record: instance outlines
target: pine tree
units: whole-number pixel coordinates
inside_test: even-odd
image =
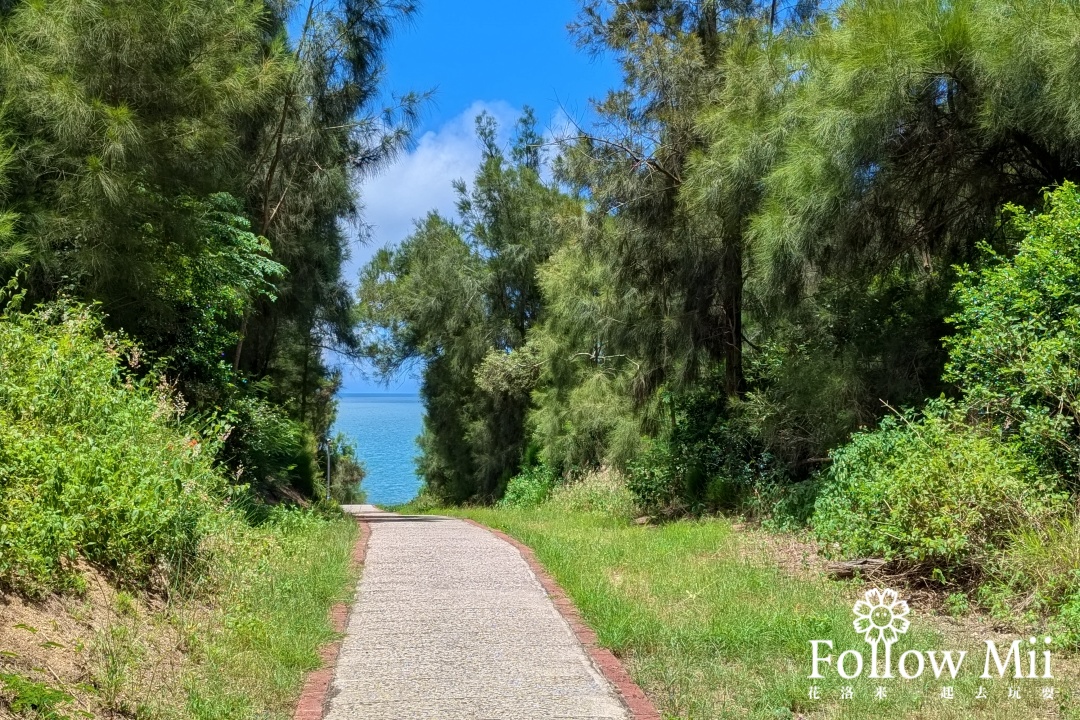
[[[458,221],[430,214],[398,248],[382,250],[364,269],[359,293],[364,329],[370,343],[367,352],[381,372],[389,374],[414,361],[423,363],[422,397],[426,406],[421,471],[431,489],[452,500],[495,499],[520,466],[526,440],[525,422],[536,366],[523,352],[528,335],[542,318],[543,306],[536,273],[538,268],[562,242],[561,219],[581,214],[578,202],[541,181],[541,157],[533,113],[525,111],[509,159],[499,145],[493,119],[483,114],[476,123],[484,158],[471,186],[458,183]]]

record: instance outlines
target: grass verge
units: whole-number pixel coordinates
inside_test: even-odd
[[[196,581],[181,595],[149,595],[119,590],[92,567],[83,568],[87,589],[82,595],[62,594],[31,601],[17,596],[0,597],[0,718],[48,718],[52,720],[127,717],[149,720],[288,720],[307,672],[319,666],[318,648],[336,637],[327,617],[332,605],[347,599],[356,578],[351,556],[358,532],[354,520],[342,517],[330,519],[302,510],[273,510],[268,520],[253,527],[234,516],[207,536]]]
[[[196,662],[187,677],[187,709],[180,717],[198,720],[236,720],[291,717],[292,706],[301,689],[305,673],[320,666],[318,649],[336,637],[327,617],[332,605],[346,598],[355,578],[350,559],[357,534],[357,524],[351,519],[323,520],[306,513],[288,512],[259,529],[236,524],[233,534],[217,537],[216,565],[210,576],[216,603],[208,617],[188,625],[187,634]]]
[[[827,638],[835,643],[834,657],[846,648],[861,650],[869,662],[869,647],[852,626],[852,605],[868,588],[856,582],[839,583],[812,576],[799,577],[780,566],[761,537],[739,531],[726,519],[675,522],[658,526],[637,526],[599,514],[571,512],[550,504],[533,509],[441,509],[440,513],[467,517],[504,531],[532,547],[541,562],[569,593],[603,645],[613,650],[666,717],[714,720],[721,718],[1063,718],[1080,717],[1073,694],[1077,678],[1068,664],[1055,661],[1055,680],[980,680],[987,638],[1006,648],[1012,640],[971,619],[965,630],[913,610],[911,628],[892,649],[894,659],[907,650],[967,650],[969,655],[956,680],[935,679],[929,668],[918,680],[872,680],[866,676],[848,681],[831,672],[823,680],[810,680],[810,640]],[[1043,700],[1042,687],[1054,687],[1054,699]],[[1020,690],[1020,699],[1008,698],[1009,687]],[[810,700],[811,687],[817,686],[821,699]],[[987,700],[976,699],[980,685],[986,689]],[[884,700],[876,697],[878,686],[887,688]],[[945,687],[952,687],[953,699],[942,698]],[[852,689],[852,699],[840,699],[847,686]]]

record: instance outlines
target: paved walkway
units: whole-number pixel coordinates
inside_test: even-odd
[[[629,715],[606,680],[601,676],[517,550],[483,529],[456,519],[392,515],[368,505],[350,508],[368,520],[372,530],[356,604],[352,610],[329,698],[327,720],[538,720],[562,718],[628,719]]]

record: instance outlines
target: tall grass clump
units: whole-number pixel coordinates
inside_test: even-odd
[[[634,516],[638,509],[635,497],[628,487],[625,478],[615,470],[608,468],[604,468],[590,472],[577,480],[555,488],[547,502],[550,507],[566,513],[592,513],[616,519],[628,519]]]
[[[1080,520],[1074,508],[1060,516],[1044,523],[1023,528],[1016,533],[1007,550],[1001,554],[994,566],[990,580],[979,588],[979,600],[999,615],[1033,622],[1049,616],[1054,636],[1069,647],[1080,647],[1080,538]]]
[[[156,571],[183,564],[195,553],[223,491],[224,479],[214,466],[215,442],[206,440],[180,421],[183,404],[151,374],[142,374],[140,350],[122,338],[105,332],[98,314],[87,306],[62,302],[21,313],[10,310],[0,316],[0,587],[33,595],[78,584],[74,566],[79,557],[102,568],[123,584],[146,584]]]

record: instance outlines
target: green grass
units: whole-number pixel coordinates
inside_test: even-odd
[[[1059,664],[1056,701],[1041,700],[1042,681],[1019,681],[1021,700],[1006,700],[1008,682],[979,680],[985,651],[981,634],[947,639],[931,629],[931,620],[914,612],[911,630],[893,647],[894,657],[909,649],[968,649],[963,674],[954,681],[937,681],[929,671],[917,680],[844,680],[831,673],[826,680],[810,681],[810,639],[833,639],[837,653],[849,648],[863,651],[869,663],[868,646],[852,627],[852,604],[867,588],[858,584],[797,577],[771,561],[761,538],[739,532],[726,519],[683,521],[657,526],[636,526],[600,515],[568,512],[550,504],[531,510],[493,509],[439,510],[445,514],[463,515],[507,532],[533,548],[538,558],[573,598],[588,623],[596,630],[601,643],[617,653],[666,718],[694,719],[816,717],[873,718],[996,718],[1079,717],[1068,692],[1076,678],[1061,678]],[[973,700],[980,682],[988,688],[990,701]],[[957,699],[941,700],[941,687],[953,685]],[[888,696],[881,702],[873,697],[878,684],[886,685]],[[855,699],[840,701],[841,689],[851,685]],[[822,700],[809,700],[810,686],[819,686]]]
[[[215,559],[208,589],[216,604],[209,617],[193,618],[186,630],[195,664],[187,677],[187,707],[178,717],[202,720],[289,719],[306,672],[319,667],[318,649],[336,637],[327,619],[330,606],[347,598],[356,576],[350,562],[357,529],[352,519],[323,520],[305,512],[284,512],[267,524],[256,529],[238,524],[216,538]]]

